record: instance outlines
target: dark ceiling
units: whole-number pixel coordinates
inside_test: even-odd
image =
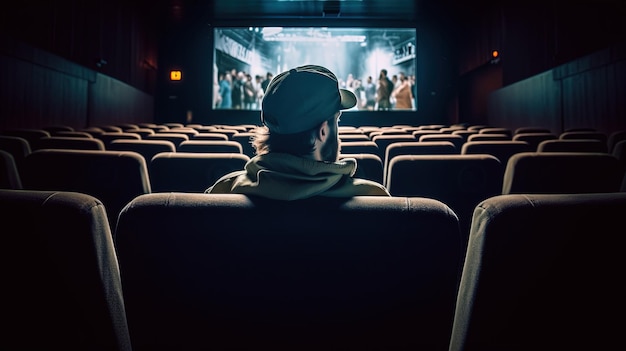
[[[316,19],[329,18],[358,19],[412,21],[432,9],[436,9],[453,12],[458,8],[465,7],[466,1],[453,0],[316,0],[179,0],[161,0],[166,5],[171,16],[201,16],[213,20],[221,20],[270,19],[309,18]],[[472,0],[472,6],[486,2],[490,0]]]

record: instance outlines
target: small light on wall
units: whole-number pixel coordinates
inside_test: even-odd
[[[489,63],[494,64],[495,64],[499,63],[500,59],[500,54],[498,50],[492,50],[491,54],[492,58],[490,59]]]
[[[180,81],[182,78],[182,71],[178,70],[174,70],[170,71],[170,80],[173,81]]]

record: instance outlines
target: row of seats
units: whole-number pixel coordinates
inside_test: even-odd
[[[348,199],[318,198],[287,202],[230,194],[153,193],[137,196],[124,207],[116,223],[116,236],[111,235],[103,204],[91,195],[69,192],[25,190],[0,190],[0,204],[8,247],[2,272],[7,288],[3,314],[6,319],[3,345],[12,349],[119,350],[272,349],[276,350],[365,349],[489,350],[556,349],[616,349],[621,343],[622,315],[625,311],[621,236],[626,205],[626,193],[550,194],[514,194],[493,196],[479,203],[473,215],[469,243],[464,250],[457,216],[444,202],[422,197],[359,197]]]
[[[623,168],[608,154],[539,153],[542,155],[523,153],[521,149],[509,149],[508,159],[515,154],[514,162],[506,173],[507,165],[491,154],[463,154],[459,155],[448,153],[422,155],[414,150],[426,150],[427,142],[389,144],[388,154],[393,155],[389,169],[385,171],[378,156],[370,154],[342,154],[341,157],[353,157],[357,159],[358,165],[356,176],[382,182],[393,196],[423,196],[435,198],[451,206],[460,218],[464,232],[468,232],[472,212],[478,202],[490,196],[519,191],[544,192],[594,192],[619,191],[622,183]],[[143,193],[173,191],[202,192],[219,177],[231,171],[242,169],[249,158],[241,153],[204,153],[162,152],[155,154],[145,166],[132,152],[50,150],[36,150],[21,171],[25,188],[45,190],[63,190],[85,192],[102,199],[110,210],[113,220],[121,208],[133,197]],[[9,174],[6,187],[17,188],[16,177]],[[126,144],[129,140],[115,140],[111,145]],[[149,143],[154,141],[130,140],[137,145],[143,142]],[[91,154],[99,154],[93,159]],[[49,175],[42,179],[41,174]],[[397,153],[391,153],[397,148]]]

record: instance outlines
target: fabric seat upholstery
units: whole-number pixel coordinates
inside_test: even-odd
[[[457,217],[447,205],[433,199],[366,196],[343,199],[319,197],[294,201],[282,201],[251,197],[239,194],[196,194],[174,193],[152,193],[135,199],[120,214],[116,237],[129,324],[134,350],[207,349],[261,349],[284,350],[359,349],[411,349],[446,350],[449,341],[452,313],[460,269],[460,243]]]
[[[0,210],[2,217],[3,252],[0,267],[3,280],[2,318],[3,322],[2,348],[8,350],[131,351],[118,264],[105,208],[99,200],[89,195],[71,192],[20,190],[0,190]]]

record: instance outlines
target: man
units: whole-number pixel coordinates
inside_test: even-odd
[[[379,76],[378,84],[377,89],[377,98],[378,110],[390,110],[392,107],[390,99],[394,86],[393,82],[389,79],[387,75],[388,73],[386,69],[381,69]]]
[[[236,193],[259,196],[282,200],[296,200],[315,196],[348,197],[363,195],[390,196],[386,188],[380,184],[369,180],[353,178],[356,170],[356,160],[350,158],[338,160],[339,151],[338,124],[341,111],[354,107],[357,99],[351,91],[339,89],[337,77],[326,68],[314,65],[307,65],[295,68],[277,75],[270,83],[262,103],[261,120],[264,125],[253,139],[256,155],[246,165],[244,170],[233,172],[224,176],[204,192],[209,193]]]

